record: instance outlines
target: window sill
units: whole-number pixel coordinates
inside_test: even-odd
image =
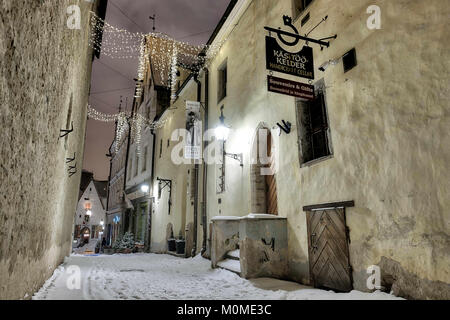
[[[300,165],[301,168],[308,167],[312,166],[321,162],[334,158],[333,154],[326,156],[316,159],[309,161]]]

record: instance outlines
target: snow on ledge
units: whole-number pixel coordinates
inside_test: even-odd
[[[285,219],[287,218],[276,216],[278,215],[255,213],[251,213],[245,216],[216,216],[210,219],[213,221],[218,221],[235,220],[254,219]]]
[[[210,219],[213,221],[226,220],[239,220],[243,217],[233,216],[216,216]]]

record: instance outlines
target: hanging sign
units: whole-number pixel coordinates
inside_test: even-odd
[[[192,101],[186,101],[186,129],[189,133],[185,140],[184,155],[184,159],[200,159],[201,157],[202,128],[200,117],[200,106],[201,106],[200,102]]]
[[[267,36],[266,39],[266,66],[268,70],[270,70],[314,80],[314,76],[313,49],[305,45],[302,50],[295,53],[291,53],[283,49],[277,42],[275,38]]]
[[[315,40],[300,36],[298,31],[292,22],[292,18],[288,16],[283,16],[284,25],[292,30],[293,32],[289,32],[279,29],[265,27],[270,33],[266,38],[266,69],[313,80],[314,76],[313,49],[309,46],[305,46],[299,51],[294,52],[295,48],[299,43],[300,39],[307,39],[311,41],[317,41]],[[286,47],[291,47],[293,52],[287,51],[280,46],[279,42],[283,43]],[[277,37],[272,37],[272,33],[276,34]]]
[[[314,100],[315,95],[314,94],[314,86],[311,85],[284,79],[271,76],[268,76],[268,91],[283,94],[288,95],[307,100]]]

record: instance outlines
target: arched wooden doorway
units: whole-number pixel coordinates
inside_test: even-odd
[[[266,201],[267,213],[276,215],[278,214],[277,197],[277,191],[275,173],[271,174],[265,176]],[[270,130],[266,130],[268,131],[267,136],[267,155],[269,159],[269,163],[265,166],[268,168],[273,168],[274,162],[274,154],[272,146],[273,144],[272,136]]]
[[[277,195],[276,178],[275,174],[271,168],[274,168],[274,162],[275,156],[273,139],[270,130],[266,125],[260,124],[257,129],[253,140],[252,149],[251,180],[251,213],[266,213],[278,215]]]
[[[80,235],[81,239],[81,243],[88,243],[90,239],[90,229],[87,227],[86,227],[82,229]]]

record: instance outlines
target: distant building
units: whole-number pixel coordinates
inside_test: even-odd
[[[124,185],[126,170],[125,171],[127,155],[128,135],[128,125],[125,130],[125,134],[119,141],[116,136],[109,149],[110,163],[110,172],[107,189],[108,191],[107,195],[106,218],[105,225],[106,223],[106,230],[105,232],[107,245],[111,245],[121,233],[122,228],[123,214],[126,207],[124,196]]]
[[[104,233],[104,227],[106,216],[107,183],[107,181],[98,181],[91,179],[81,196],[78,202],[74,225],[74,239],[80,239],[81,242],[88,241],[91,239],[101,239]]]

